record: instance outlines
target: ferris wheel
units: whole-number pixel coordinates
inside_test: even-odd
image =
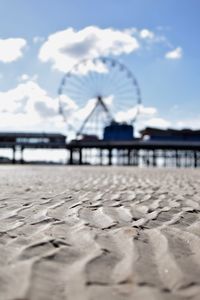
[[[122,63],[112,58],[102,57],[83,60],[77,64],[68,72],[64,76],[60,84],[58,92],[59,96],[59,111],[62,115],[68,127],[73,129],[77,135],[92,134],[97,136],[101,136],[104,127],[113,122],[125,122],[130,124],[134,123],[139,113],[139,109],[142,102],[140,89],[137,80],[131,71]]]

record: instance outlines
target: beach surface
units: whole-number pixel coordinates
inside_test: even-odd
[[[177,170],[157,169],[140,169],[129,167],[114,167],[20,166],[0,166],[0,300],[87,300],[168,299],[200,299],[200,170],[181,169]]]

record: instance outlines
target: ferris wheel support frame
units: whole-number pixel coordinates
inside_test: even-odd
[[[99,96],[98,95],[97,100],[94,107],[89,114],[85,119],[83,122],[83,123],[80,128],[76,134],[78,136],[82,134],[85,126],[97,108],[98,106],[102,107],[103,110],[106,114],[110,120],[110,122],[114,121],[114,119],[106,104],[104,102],[101,96]]]

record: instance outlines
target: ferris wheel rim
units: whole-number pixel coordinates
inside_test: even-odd
[[[117,65],[121,67],[121,70],[126,70],[128,76],[130,76],[133,80],[133,84],[136,88],[137,96],[137,104],[141,106],[142,102],[141,90],[139,86],[138,81],[134,74],[125,64],[120,61],[116,59],[111,57],[99,56],[100,57],[90,58],[86,58],[81,60],[72,66],[69,71],[66,72],[62,78],[61,83],[58,90],[58,95],[61,95],[62,93],[62,87],[64,86],[66,78],[72,75],[74,70],[85,63],[90,62],[90,61],[94,62],[98,60],[105,64],[107,63],[105,62],[110,62],[114,65]]]

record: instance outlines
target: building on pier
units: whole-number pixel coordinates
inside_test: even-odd
[[[181,141],[190,142],[200,141],[200,130],[183,129],[179,130],[175,129],[161,129],[148,127],[140,131],[142,140],[159,141],[173,141],[177,142]]]
[[[21,157],[20,162],[23,163],[24,161],[23,157],[23,153],[25,149],[65,149],[66,147],[66,136],[61,134],[55,133],[50,133],[28,132],[0,132],[0,148],[8,149],[12,149],[13,153],[13,157],[12,162],[15,163],[16,161],[16,152],[20,151],[21,153]]]
[[[133,140],[134,136],[134,131],[133,126],[125,123],[121,123],[113,122],[112,123],[104,128],[104,133],[103,140],[106,141],[128,141]]]

